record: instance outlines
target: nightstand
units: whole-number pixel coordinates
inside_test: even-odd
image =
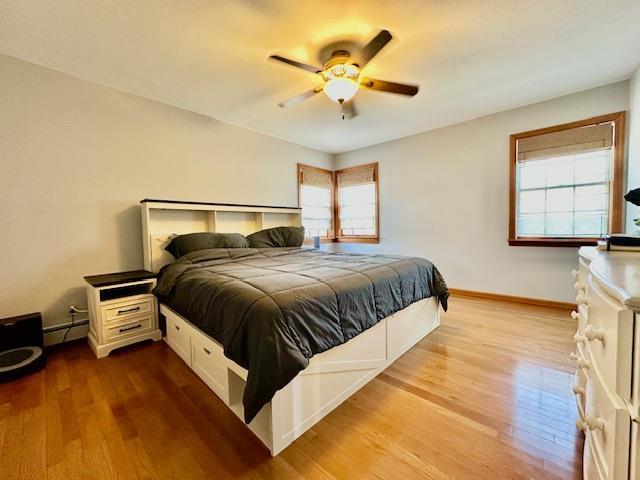
[[[162,335],[158,325],[158,310],[157,299],[151,292],[156,284],[156,274],[143,270],[132,271],[83,277],[87,284],[87,293],[90,327],[88,337],[89,345],[97,357],[102,358],[108,355],[114,349],[149,339],[156,341],[161,339]]]

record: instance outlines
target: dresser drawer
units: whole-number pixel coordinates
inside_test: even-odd
[[[192,337],[192,367],[194,371],[227,405],[229,404],[228,385],[228,369],[225,363],[223,349],[215,342],[199,331],[195,331]]]
[[[131,318],[125,323],[103,327],[103,338],[105,342],[113,342],[134,335],[152,330],[154,326],[154,317],[151,315],[145,315]]]
[[[169,312],[165,315],[166,319],[166,341],[177,354],[190,366],[192,365],[191,358],[191,327],[174,314]]]
[[[589,455],[593,457],[593,460],[585,458],[585,466],[591,462],[595,465],[599,473],[598,477],[589,476],[584,478],[600,478],[610,480],[614,480],[627,478],[629,455],[630,417],[628,411],[619,405],[611,398],[598,376],[593,373],[590,369],[586,369],[587,380],[586,387],[585,416],[576,423],[584,431],[589,445]]]
[[[588,305],[588,319],[583,334],[585,338],[584,342],[592,368],[612,394],[617,394],[624,399],[629,400],[631,396],[633,339],[633,313],[625,308],[601,289],[591,275],[588,280],[588,287],[584,300]]]
[[[113,322],[117,322],[123,319],[130,318],[141,315],[153,313],[156,298],[152,295],[141,295],[122,301],[104,303],[101,307],[102,323],[105,325]]]

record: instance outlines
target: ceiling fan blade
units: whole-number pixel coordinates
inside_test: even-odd
[[[385,30],[381,30],[367,45],[365,45],[360,53],[358,60],[358,65],[361,69],[375,57],[382,49],[392,38],[392,36],[389,31]]]
[[[320,86],[288,99],[282,102],[278,103],[279,106],[283,108],[290,106],[310,97],[323,90],[323,86]]]
[[[353,118],[358,115],[356,108],[355,109],[355,104],[353,99],[350,100],[342,104],[342,109],[343,119],[349,119]]]
[[[320,73],[321,69],[304,63],[293,60],[277,55],[271,55],[269,58],[273,60],[279,61],[295,67],[303,69],[308,71],[312,73]]]
[[[413,96],[417,94],[419,90],[419,86],[390,82],[369,78],[363,78],[361,82],[361,86],[368,89],[387,92],[409,96]]]

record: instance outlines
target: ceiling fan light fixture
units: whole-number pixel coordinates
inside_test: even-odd
[[[353,98],[357,92],[359,87],[358,83],[351,78],[341,77],[336,77],[327,81],[324,87],[324,91],[329,98],[335,102],[339,103],[346,102]]]

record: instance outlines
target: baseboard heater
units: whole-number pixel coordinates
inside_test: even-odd
[[[42,328],[43,334],[45,334],[62,330],[65,330],[69,328],[73,328],[89,324],[89,320],[88,319],[75,322],[69,322],[65,324],[61,324]]]

